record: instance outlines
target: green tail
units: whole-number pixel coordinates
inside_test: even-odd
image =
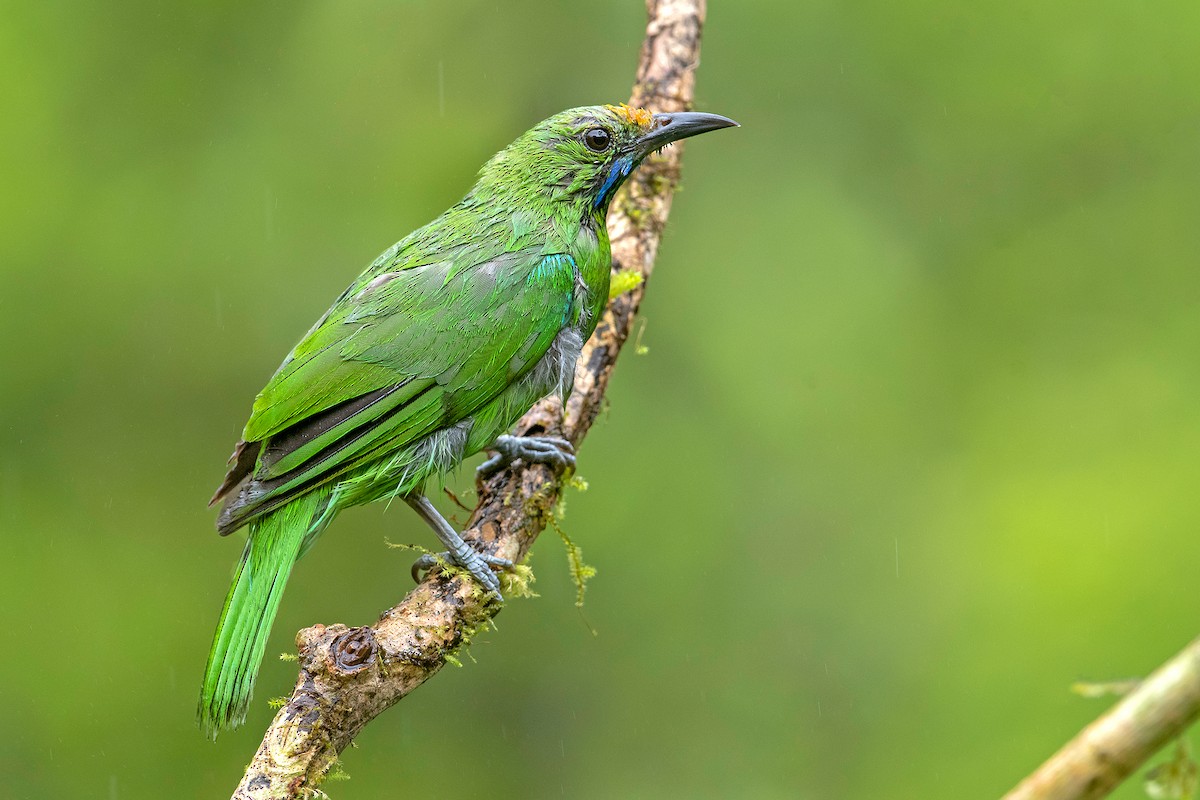
[[[198,709],[198,722],[207,735],[214,738],[220,730],[239,726],[244,721],[271,628],[294,563],[328,521],[325,513],[331,494],[328,489],[316,489],[250,523],[250,535],[220,617],[207,663]]]

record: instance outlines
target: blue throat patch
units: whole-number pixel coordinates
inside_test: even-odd
[[[602,185],[599,193],[593,203],[593,208],[598,209],[607,204],[619,183],[633,171],[634,165],[632,155],[626,155],[617,160],[611,168]]]

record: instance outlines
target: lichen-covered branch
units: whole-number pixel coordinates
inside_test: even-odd
[[[1105,714],[1093,722],[1007,795],[1003,800],[1092,800],[1106,796],[1173,738],[1178,736],[1200,717],[1200,639],[1197,639],[1141,683]]]
[[[372,626],[316,625],[298,632],[299,676],[293,693],[275,717],[234,794],[238,799],[294,798],[311,796],[339,755],[365,725],[441,669],[448,656],[498,611],[469,577],[435,570]],[[691,104],[704,12],[704,0],[648,0],[649,20],[630,104],[657,112],[685,111]],[[544,527],[561,491],[560,478],[543,465],[504,469],[479,486],[479,502],[463,535],[490,553],[520,562]],[[600,410],[615,361],[632,328],[645,286],[645,280],[614,298],[579,359],[573,391],[565,407],[556,399],[543,400],[517,424],[517,434],[554,433],[580,444]],[[608,215],[614,270],[649,276],[676,185],[682,148],[677,145],[647,160]]]

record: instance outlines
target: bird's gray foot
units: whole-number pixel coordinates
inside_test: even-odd
[[[421,557],[413,565],[412,573],[415,580],[419,580],[418,574],[420,570],[430,568],[438,564],[437,558],[441,558],[466,570],[488,591],[494,594],[497,600],[502,602],[499,581],[492,568],[512,569],[512,561],[480,553],[467,543],[462,538],[424,495],[410,495],[404,499],[430,526],[447,550],[437,556],[427,555]]]
[[[545,463],[560,472],[575,466],[576,458],[573,445],[565,438],[546,436],[520,436],[502,435],[496,439],[490,448],[496,453],[478,467],[477,472],[480,478],[485,478],[518,459],[531,463]]]
[[[444,551],[434,554],[427,553],[419,557],[412,565],[412,576],[415,582],[419,582],[421,573],[441,565],[447,562],[457,564],[471,572],[475,576],[475,571],[470,566],[458,562],[450,551]],[[493,570],[511,571],[514,564],[511,560],[476,552],[472,549],[485,566]]]

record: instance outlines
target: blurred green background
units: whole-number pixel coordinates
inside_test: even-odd
[[[734,116],[744,127],[689,144],[684,179],[645,306],[644,356],[627,352],[579,466],[592,488],[570,497],[565,526],[600,572],[577,612],[561,543],[550,534],[533,551],[540,599],[512,602],[460,669],[451,668],[370,726],[344,760],[351,781],[326,785],[332,796],[887,798],[999,796],[1105,706],[1067,692],[1073,680],[1142,676],[1196,634],[1200,464],[1200,54],[1196,3],[958,2],[713,2],[697,89],[698,108]],[[361,508],[343,516],[289,584],[247,728],[209,744],[192,725],[198,682],[239,543],[217,538],[206,503],[257,391],[315,316],[378,252],[458,199],[486,158],[536,121],[567,106],[625,99],[644,28],[641,3],[351,1],[335,3],[16,3],[0,20],[0,517],[7,652],[0,661],[2,794],[15,798],[227,797],[271,715],[267,698],[289,693],[296,668],[269,655],[292,650],[294,631],[313,622],[366,624],[409,588],[409,553],[385,549],[384,540],[433,542],[408,509]],[[1135,781],[1116,796],[1143,797]]]

